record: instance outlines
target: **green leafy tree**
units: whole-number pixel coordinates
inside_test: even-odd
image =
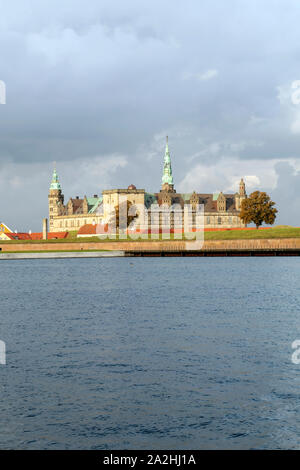
[[[264,221],[264,223],[272,225],[276,218],[277,210],[274,206],[276,205],[265,192],[256,191],[251,193],[249,197],[243,200],[241,204],[240,219],[246,224],[253,222],[256,226],[256,230]]]

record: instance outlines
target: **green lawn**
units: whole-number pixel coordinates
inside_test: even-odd
[[[300,228],[296,227],[282,227],[278,226],[273,228],[268,229],[248,230],[232,230],[216,232],[205,232],[205,240],[221,240],[242,239],[275,238],[300,238]]]
[[[219,231],[205,232],[204,236],[206,240],[220,240],[243,239],[272,238],[300,238],[300,228],[288,226],[276,226],[269,229],[261,229],[257,230],[253,229],[245,230],[233,230]],[[55,239],[44,241],[46,240],[24,240],[4,241],[0,241],[0,245],[13,244],[42,244],[46,242],[50,244],[73,243],[103,242],[120,241],[135,241],[131,238],[118,240],[117,236],[115,240],[107,238],[103,240],[100,239],[96,236],[80,238],[76,238],[77,232],[70,232],[67,238],[55,240]],[[161,233],[158,240],[154,239],[153,242],[158,241],[163,241]],[[149,241],[152,239],[141,239],[136,241]],[[174,235],[171,233],[171,240],[174,240]]]

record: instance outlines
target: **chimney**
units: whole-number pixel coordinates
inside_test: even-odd
[[[94,198],[98,198],[98,195],[96,194],[94,194]]]
[[[48,236],[48,222],[47,218],[44,218],[43,221],[43,240],[47,240]]]

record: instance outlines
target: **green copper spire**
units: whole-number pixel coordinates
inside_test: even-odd
[[[50,190],[61,190],[61,186],[59,182],[58,176],[56,171],[56,167],[54,167],[54,169],[51,183],[50,188]]]
[[[166,146],[164,160],[164,166],[162,179],[162,183],[163,185],[166,184],[173,185],[173,178],[172,173],[171,160],[168,145],[168,135],[166,138]]]

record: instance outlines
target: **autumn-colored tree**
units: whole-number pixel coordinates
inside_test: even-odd
[[[274,206],[276,205],[265,192],[256,191],[252,193],[251,192],[250,196],[244,199],[241,204],[240,219],[246,224],[253,222],[256,226],[256,230],[264,221],[264,223],[272,225],[275,221],[277,210]]]

